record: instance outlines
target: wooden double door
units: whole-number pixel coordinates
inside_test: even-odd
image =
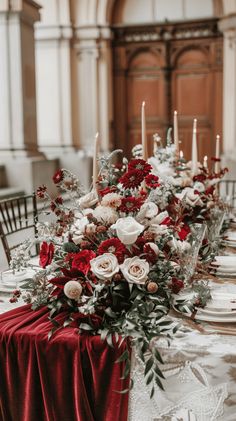
[[[114,128],[115,146],[123,149],[128,156],[133,146],[141,142],[141,107],[142,101],[146,101],[146,119],[149,153],[152,154],[153,134],[158,133],[165,145],[167,129],[173,125],[173,111],[178,110],[180,148],[188,160],[191,156],[192,128],[194,118],[198,119],[198,150],[200,160],[206,155],[210,158],[215,154],[215,138],[217,134],[222,135],[222,36],[218,30],[216,18],[211,20],[143,27],[123,27],[114,28],[113,56],[114,106]]]

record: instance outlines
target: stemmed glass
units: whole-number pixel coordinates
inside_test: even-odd
[[[190,226],[191,231],[190,240],[190,246],[188,249],[181,253],[180,257],[181,267],[181,273],[186,283],[189,284],[194,274],[196,268],[198,257],[200,247],[204,238],[206,231],[206,224],[195,223]]]

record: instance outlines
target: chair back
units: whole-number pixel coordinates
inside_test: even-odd
[[[219,184],[219,189],[220,197],[221,197],[231,205],[231,206],[236,207],[236,180],[221,180]]]
[[[38,218],[37,205],[35,192],[34,194],[16,197],[0,201],[0,237],[6,256],[8,263],[10,263],[11,257],[11,251],[22,243],[22,234],[14,236],[12,235],[21,231],[26,230],[33,229],[35,236],[37,232],[36,225]],[[38,245],[35,251],[35,256],[38,252]],[[12,241],[10,243],[10,236]]]

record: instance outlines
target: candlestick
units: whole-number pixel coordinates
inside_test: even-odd
[[[141,113],[141,123],[142,141],[143,155],[143,159],[146,160],[148,159],[147,142],[146,130],[146,126],[145,109],[145,103],[143,100],[142,104]]]
[[[198,159],[197,142],[197,119],[194,119],[193,124],[192,144],[192,162],[191,169],[192,175],[196,175],[198,172]]]
[[[208,157],[206,156],[204,156],[203,161],[203,167],[206,169],[208,169]]]
[[[215,157],[216,159],[220,159],[220,137],[218,134],[216,137],[216,148]],[[221,162],[217,161],[215,163],[215,173],[219,173],[220,171],[220,163]]]
[[[174,141],[176,153],[176,156],[178,156],[179,152],[179,144],[178,127],[178,115],[177,111],[174,111]]]
[[[96,133],[95,138],[94,146],[93,163],[93,189],[96,190],[96,185],[98,174],[98,164],[97,162],[99,150],[99,133]]]

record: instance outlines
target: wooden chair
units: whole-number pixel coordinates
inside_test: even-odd
[[[36,226],[38,219],[37,205],[35,192],[34,194],[16,197],[0,201],[0,236],[2,243],[6,256],[8,263],[10,263],[11,257],[11,251],[18,246],[19,246],[22,241],[22,237],[11,246],[9,241],[13,234],[30,229],[34,231],[34,235],[37,233]],[[38,255],[38,244],[35,248],[35,255]]]
[[[220,196],[226,200],[231,206],[236,207],[236,180],[222,180],[219,184],[219,190]]]

